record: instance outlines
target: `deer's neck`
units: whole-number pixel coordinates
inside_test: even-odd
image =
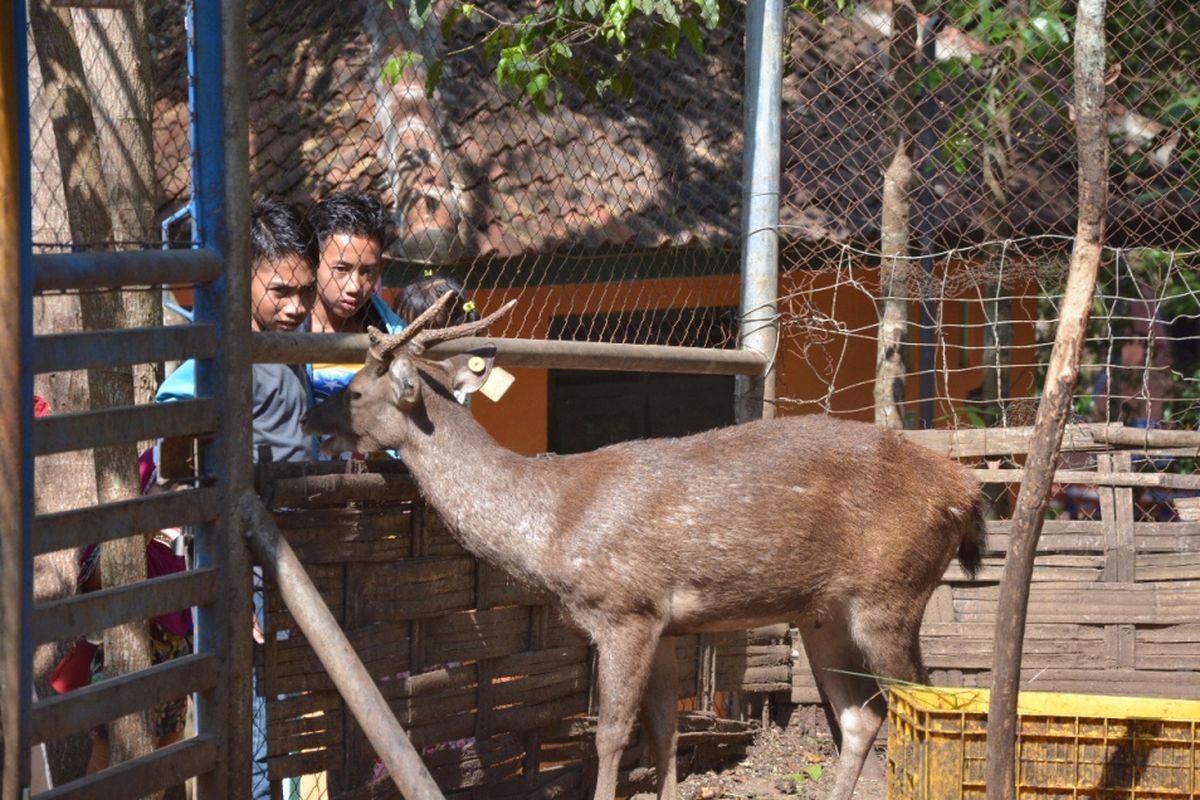
[[[438,404],[429,410],[429,428],[410,437],[399,453],[416,479],[426,499],[443,518],[463,547],[529,584],[540,587],[548,586],[547,540],[550,529],[550,499],[553,495],[544,470],[537,470],[530,459],[502,447],[476,422],[469,410],[456,404]]]

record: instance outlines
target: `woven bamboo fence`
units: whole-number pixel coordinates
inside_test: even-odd
[[[595,703],[592,658],[588,643],[564,624],[550,603],[469,555],[451,538],[438,516],[422,502],[414,484],[395,461],[315,465],[269,464],[260,475],[260,489],[275,519],[448,797],[583,797],[591,780]],[[269,772],[276,794],[282,778],[325,773],[330,798],[397,797],[396,790],[375,766],[375,755],[271,585],[265,587],[265,639],[256,666],[267,703]],[[786,693],[791,687],[791,648],[786,625],[746,633],[678,639],[679,679],[681,769],[692,771],[742,753],[757,727],[752,723],[720,718],[712,709],[724,693]],[[626,789],[647,787],[647,764],[636,736],[622,763]]]
[[[1031,590],[1020,687],[1033,690],[1200,699],[1200,570],[1200,478],[1194,466],[1200,453],[1200,433],[1149,431],[1106,424],[1068,425],[1052,505],[1054,518],[1047,520],[1041,536]],[[1008,545],[1009,521],[989,521],[987,550],[982,569],[973,582],[953,562],[926,609],[921,647],[935,685],[989,687],[998,586]],[[977,474],[1001,498],[1005,486],[1014,499],[1031,428],[908,432],[924,445],[980,465]],[[820,701],[808,664],[798,662],[793,677],[792,701],[802,703]]]

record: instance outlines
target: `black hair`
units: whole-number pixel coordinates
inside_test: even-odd
[[[251,251],[251,263],[254,268],[263,260],[278,261],[293,256],[298,255],[315,268],[318,261],[318,251],[316,238],[310,225],[294,207],[271,198],[263,197],[256,200],[251,211],[250,229]]]
[[[319,201],[309,211],[307,217],[316,235],[319,247],[324,245],[330,236],[337,234],[361,235],[378,242],[383,249],[390,242],[392,222],[381,201],[375,194],[357,191],[344,191],[332,194]]]
[[[472,303],[465,298],[462,285],[453,278],[442,276],[427,275],[423,278],[413,282],[402,288],[394,303],[394,310],[406,323],[410,323],[421,313],[431,306],[443,295],[448,292],[453,292],[454,296],[439,316],[429,323],[430,328],[442,328],[478,320],[479,316]]]

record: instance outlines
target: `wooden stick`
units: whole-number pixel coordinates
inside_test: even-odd
[[[254,493],[248,491],[238,501],[238,514],[245,535],[267,574],[273,578],[287,607],[401,792],[409,800],[445,800],[443,795],[389,707],[378,687],[365,668],[293,551],[280,533],[269,513]]]
[[[1104,112],[1104,0],[1081,0],[1077,7],[1075,76],[1079,151],[1079,215],[1067,286],[1043,393],[1035,423],[1035,435],[1013,517],[1013,534],[1003,573],[997,615],[987,738],[987,800],[1012,800],[1015,796],[1014,762],[1017,695],[1030,582],[1034,558],[1064,426],[1070,407],[1101,255],[1105,222],[1108,156]]]

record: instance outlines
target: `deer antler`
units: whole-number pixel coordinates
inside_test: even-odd
[[[468,336],[480,331],[505,314],[516,304],[516,300],[511,300],[495,312],[477,321],[440,329],[424,329],[429,322],[438,316],[455,292],[451,291],[445,293],[398,334],[390,336],[372,327],[367,330],[370,342],[366,364],[374,364],[377,371],[382,372],[390,361],[396,350],[405,345],[412,355],[421,355],[427,346],[452,339]]]
[[[420,330],[408,344],[408,351],[413,355],[421,355],[428,346],[458,338],[470,336],[485,329],[498,319],[508,313],[516,304],[516,299],[512,299],[496,311],[479,320],[445,328]]]

